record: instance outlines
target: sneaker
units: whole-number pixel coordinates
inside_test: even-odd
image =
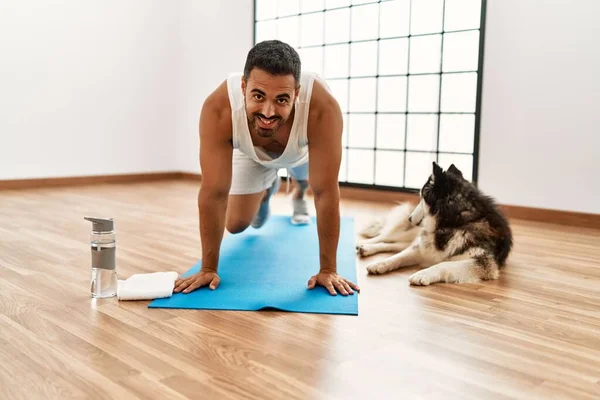
[[[257,229],[261,227],[265,224],[268,219],[270,215],[270,199],[272,195],[278,191],[281,183],[281,178],[277,177],[268,191],[267,194],[260,204],[259,209],[252,222],[251,225],[253,228]]]
[[[305,225],[310,223],[310,217],[308,212],[306,200],[303,198],[299,199],[293,199],[293,215],[291,220],[292,224],[297,225]]]

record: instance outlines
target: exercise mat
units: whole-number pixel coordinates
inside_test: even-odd
[[[250,227],[241,233],[224,235],[221,248],[219,268],[220,286],[215,290],[203,287],[187,294],[174,292],[170,298],[156,299],[149,304],[149,308],[195,309],[216,310],[239,310],[252,311],[270,309],[293,312],[358,315],[358,293],[346,296],[339,294],[332,296],[323,286],[317,286],[313,289],[307,289],[308,279],[319,271],[319,244],[316,220],[314,216],[309,225],[293,225],[289,216],[272,215],[263,227],[256,229]],[[340,233],[337,257],[337,272],[345,278],[357,284],[354,220],[350,217],[342,217],[340,221]],[[185,277],[198,272],[201,266],[201,260],[183,275]]]

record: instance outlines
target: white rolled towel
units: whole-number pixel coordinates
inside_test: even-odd
[[[139,274],[135,274],[125,280],[118,280],[117,297],[120,300],[149,300],[170,297],[173,293],[175,281],[179,276],[176,272],[171,271],[167,272],[162,272]]]

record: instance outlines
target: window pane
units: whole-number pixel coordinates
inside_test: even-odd
[[[349,150],[343,149],[339,173],[338,175],[339,177],[339,181],[344,182],[348,181],[347,180],[347,171],[346,167],[347,163],[347,151]]]
[[[348,159],[349,163],[348,168],[348,180],[352,182],[369,184],[373,184],[374,151],[370,150],[362,150],[348,149]]]
[[[436,153],[420,153],[406,152],[406,179],[405,186],[409,188],[420,189],[425,183],[432,172],[432,164],[436,159]]]
[[[463,32],[445,34],[444,41],[443,72],[453,71],[461,71],[478,70],[479,42],[479,31]]]
[[[277,38],[297,49],[302,61],[303,71],[312,71],[323,75],[342,111],[343,123],[342,143],[344,147],[340,169],[340,181],[420,189],[431,172],[431,162],[437,159],[445,169],[452,162],[471,178],[474,148],[475,120],[482,0],[256,0],[256,42]]]
[[[392,149],[398,149],[400,150],[404,148],[405,124],[406,116],[403,114],[377,114],[377,127],[376,144],[377,148]]]
[[[308,71],[315,72],[321,75],[323,67],[323,47],[315,47],[313,48],[305,48],[298,50],[299,54],[301,58],[302,68],[303,71]]]
[[[385,112],[401,112],[406,111],[406,103],[407,77],[380,77],[378,81],[378,111]]]
[[[340,45],[327,46],[324,48],[325,54],[325,77],[330,78],[349,77],[349,45],[345,44]]]
[[[277,20],[270,20],[268,21],[257,22],[256,27],[256,42],[258,43],[266,40],[277,39]]]
[[[303,13],[322,10],[325,8],[324,1],[325,0],[302,0],[300,1],[301,5],[301,9]]]
[[[278,39],[288,44],[293,47],[298,47],[300,38],[299,36],[300,32],[300,21],[299,17],[288,17],[277,20],[277,29]]]
[[[460,74],[445,74],[443,77],[441,96],[441,112],[475,112],[476,100],[477,78],[477,73],[464,73]]]
[[[349,147],[365,147],[374,148],[375,140],[375,114],[351,114],[349,117]]]
[[[336,8],[347,6],[351,4],[351,0],[326,0],[325,3],[327,9]]]
[[[450,114],[442,114],[440,117],[440,141],[439,145],[440,151],[473,153],[474,140],[475,116],[470,114],[460,114],[456,115]]]
[[[431,151],[435,151],[437,146],[437,133],[438,117],[435,115],[408,115],[407,128],[407,149],[414,150]]]
[[[349,107],[351,112],[372,112],[376,111],[375,106],[376,78],[354,78],[350,80],[350,103]]]
[[[432,35],[430,36],[414,37],[410,39],[410,73],[423,73],[438,72],[440,71],[442,35]]]
[[[301,37],[301,46],[319,45],[323,43],[323,13],[316,13],[314,14],[303,15],[300,17],[302,22]]]
[[[439,153],[438,163],[445,171],[453,163],[462,173],[464,178],[472,182],[473,158],[471,155],[440,154]]]
[[[378,150],[375,154],[375,161],[376,163],[375,172],[376,178],[374,184],[390,186],[402,186],[403,182],[404,166],[404,153],[402,152]]]
[[[277,0],[277,13],[279,17],[292,15],[299,14],[300,8],[299,0]],[[257,3],[261,1],[258,0]]]
[[[408,36],[409,30],[410,0],[397,0],[395,1],[387,1],[380,4],[381,9],[380,14],[380,35],[382,38],[389,37]]]
[[[442,32],[443,10],[443,0],[420,0],[418,1],[412,1],[411,14],[411,35]]]
[[[348,42],[350,39],[350,9],[348,8],[338,10],[328,11],[325,14],[325,43],[335,43]]]
[[[444,29],[448,31],[470,29],[476,29],[480,27],[481,7],[481,0],[445,0],[445,6]]]
[[[347,114],[343,114],[342,116],[343,120],[343,125],[342,140],[342,144],[343,148],[348,146],[348,130],[349,128],[348,123],[349,115]]]
[[[347,80],[327,80],[327,83],[334,96],[338,102],[343,113],[348,111],[348,84]]]
[[[373,39],[377,39],[378,33],[378,4],[368,4],[370,5],[352,7],[351,24],[352,33],[351,37],[352,41]]]
[[[269,19],[276,18],[277,14],[277,4],[276,0],[256,0],[256,19],[259,20]]]
[[[370,41],[368,42],[353,43],[351,46],[351,76],[373,76],[377,75],[377,41]]]
[[[410,76],[409,87],[409,105],[408,103],[409,112],[438,112],[439,86],[439,75],[425,75],[423,76]]]
[[[404,38],[405,39],[395,39],[381,40],[379,43],[380,48],[379,53],[379,75],[403,74],[407,74],[408,54],[408,39]]]

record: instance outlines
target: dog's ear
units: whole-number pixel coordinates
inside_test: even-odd
[[[434,161],[433,162],[433,174],[434,178],[437,178],[442,176],[443,172],[442,168]]]
[[[463,178],[462,172],[453,164],[451,164],[447,171],[447,172],[457,176],[461,178]]]

